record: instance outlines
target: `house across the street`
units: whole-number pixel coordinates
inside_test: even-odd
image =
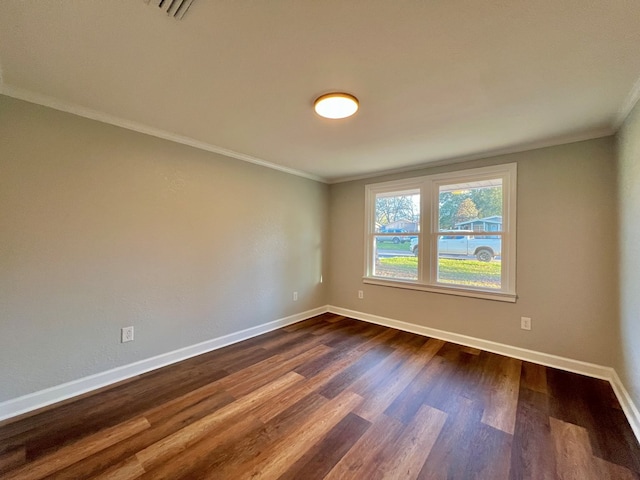
[[[456,229],[466,230],[483,231],[502,231],[502,216],[495,215],[497,216],[491,216],[479,219],[475,219],[462,222],[455,224]]]

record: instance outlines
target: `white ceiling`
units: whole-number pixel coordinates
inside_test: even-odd
[[[613,134],[638,96],[640,69],[640,1],[632,0],[196,0],[180,22],[141,0],[2,0],[0,20],[0,59],[3,93],[228,154],[330,182],[437,162],[447,162]],[[352,93],[361,100],[361,110],[351,119],[329,121],[313,114],[312,103],[318,95],[335,90]]]

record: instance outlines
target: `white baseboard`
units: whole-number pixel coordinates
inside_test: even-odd
[[[233,333],[136,362],[92,375],[9,400],[0,403],[0,421],[32,411],[121,381],[180,361],[248,339],[256,336],[327,312],[327,307],[323,306]]]
[[[637,439],[640,443],[640,412],[635,404],[615,370],[614,369],[612,378],[610,382],[617,398]]]
[[[609,380],[612,375],[613,369],[611,368],[558,356],[512,346],[478,338],[454,333],[379,316],[332,306],[328,306],[328,311],[337,314],[372,323],[443,340],[462,345],[468,346],[534,363],[552,367],[601,379]]]
[[[440,339],[539,364],[609,381],[636,437],[640,440],[640,413],[617,373],[613,368],[512,346],[491,341],[445,331],[366,313],[328,305],[293,315],[153,357],[36,392],[0,403],[0,421],[32,411],[127,379],[246,339],[328,312],[421,335]]]
[[[613,368],[526,349],[491,341],[454,333],[379,316],[329,305],[327,311],[333,313],[360,320],[417,334],[452,342],[458,344],[468,346],[526,361],[609,381],[636,437],[640,443],[640,414],[637,408],[616,372]]]

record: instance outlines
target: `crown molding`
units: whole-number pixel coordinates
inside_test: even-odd
[[[0,64],[0,94],[105,123],[206,151],[218,154],[325,184],[335,184],[417,171],[425,169],[483,159],[594,139],[614,135],[640,99],[640,78],[636,83],[619,111],[613,126],[572,135],[537,141],[521,145],[475,153],[467,156],[446,158],[394,169],[384,170],[357,175],[331,178],[325,178],[295,169],[283,166],[245,154],[152,127],[68,102],[2,83],[2,72]]]
[[[245,154],[224,148],[191,138],[159,129],[133,121],[114,116],[100,111],[91,109],[55,98],[5,84],[0,83],[0,94],[14,98],[97,121],[166,140],[250,163],[325,184],[327,180],[321,177],[298,170],[283,166]]]
[[[618,113],[614,123],[614,128],[616,132],[620,129],[627,118],[636,105],[640,100],[640,76],[631,89],[625,100],[618,111]]]
[[[385,170],[359,175],[330,178],[324,181],[328,184],[335,184],[380,177],[397,174],[408,173],[431,168],[448,165],[452,165],[471,161],[492,158],[500,156],[525,152],[545,148],[580,142],[610,136],[615,134],[616,130],[610,127],[606,127],[576,134],[541,140],[524,144],[476,153],[465,156],[440,159],[419,164],[395,169]]]

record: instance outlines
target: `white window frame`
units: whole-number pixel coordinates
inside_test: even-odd
[[[516,249],[517,163],[512,163],[411,178],[402,180],[365,185],[365,269],[363,279],[363,283],[448,294],[510,302],[516,302]],[[478,181],[501,178],[503,203],[502,220],[502,230],[497,232],[487,230],[486,235],[498,235],[502,238],[501,251],[501,289],[488,289],[440,283],[437,280],[437,247],[439,231],[439,187],[443,185]],[[375,238],[377,234],[375,227],[375,202],[377,194],[406,191],[407,190],[420,190],[420,231],[409,235],[418,237],[419,252],[418,261],[418,281],[373,276],[375,262]]]

